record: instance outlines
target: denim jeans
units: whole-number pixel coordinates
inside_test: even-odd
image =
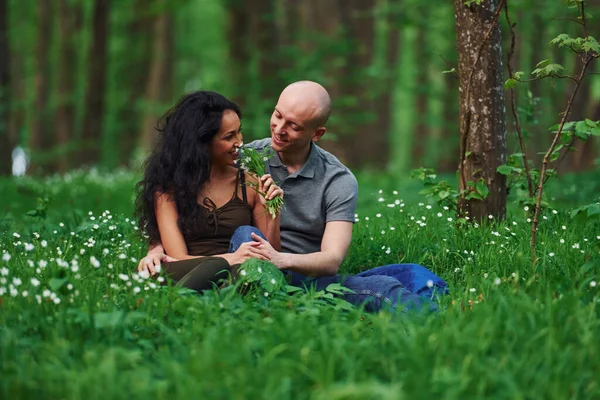
[[[344,295],[343,299],[356,306],[364,305],[366,310],[372,312],[387,310],[392,312],[437,311],[438,307],[436,303],[430,301],[435,289],[446,291],[447,287],[446,283],[434,274],[418,264],[392,264],[365,271],[353,276],[344,276],[340,275],[317,277],[308,277],[293,271],[284,271],[293,286],[308,287],[314,286],[316,290],[324,290],[329,284],[338,283],[349,289],[353,290],[354,293]],[[234,233],[230,242],[229,252],[235,252],[243,242],[253,241],[251,234],[253,232],[264,238],[263,234],[257,228],[250,226],[241,226]],[[433,281],[433,288],[428,287],[427,280]]]
[[[365,277],[374,276],[389,276],[394,278],[401,282],[409,291],[420,296],[432,299],[436,294],[441,295],[448,294],[449,292],[447,283],[441,278],[423,266],[418,264],[391,264],[377,267],[356,274],[355,276]]]
[[[229,246],[228,253],[233,253],[238,250],[241,245],[246,242],[250,242],[254,241],[251,236],[251,233],[254,233],[260,237],[266,240],[266,238],[262,232],[257,228],[253,226],[247,225],[242,225],[235,230],[230,240],[230,244]]]

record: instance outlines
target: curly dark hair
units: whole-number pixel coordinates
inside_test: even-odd
[[[186,95],[158,121],[157,130],[159,134],[157,145],[143,165],[144,177],[136,186],[137,194],[135,212],[142,232],[146,234],[151,245],[161,242],[155,212],[155,197],[157,193],[168,193],[174,197],[179,217],[178,225],[184,235],[194,223],[197,217],[197,196],[204,183],[208,180],[211,168],[209,148],[211,142],[220,129],[224,111],[233,110],[241,119],[241,112],[238,105],[217,93],[209,91],[197,91]]]

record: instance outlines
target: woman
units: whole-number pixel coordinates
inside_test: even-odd
[[[136,203],[136,213],[151,246],[161,242],[171,262],[163,265],[172,279],[189,288],[200,291],[211,288],[234,267],[250,258],[268,259],[268,253],[259,248],[260,242],[245,242],[234,252],[228,253],[231,237],[239,226],[252,225],[260,230],[273,247],[280,248],[279,215],[273,220],[264,210],[265,198],[253,190],[246,190],[245,181],[249,180],[258,185],[258,190],[265,193],[266,200],[284,194],[268,174],[256,180],[235,166],[239,148],[242,144],[241,113],[238,106],[218,93],[207,91],[197,91],[183,97],[176,106],[165,114],[158,130],[160,134],[157,146],[144,165],[144,178],[138,185],[139,194]],[[157,272],[152,268],[147,271],[153,275]]]

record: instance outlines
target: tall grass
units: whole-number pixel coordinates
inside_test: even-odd
[[[426,318],[363,313],[321,292],[270,293],[243,297],[231,289],[196,297],[173,287],[158,287],[158,282],[139,279],[132,271],[146,249],[131,218],[134,176],[126,173],[111,175],[81,173],[47,180],[2,181],[5,211],[0,222],[0,398],[84,398],[339,399],[461,398],[600,398],[600,358],[599,277],[600,231],[595,221],[571,221],[566,206],[546,210],[540,229],[540,263],[534,269],[529,262],[529,211],[514,205],[505,223],[458,228],[452,213],[415,196],[415,186],[360,179],[361,195],[352,245],[342,270],[349,273],[389,263],[414,262],[428,266],[450,283],[451,294],[440,299],[441,312]],[[553,189],[557,205],[565,195],[573,202],[570,186],[579,182],[564,182]],[[36,207],[36,197],[48,197],[48,209],[24,215]],[[578,198],[582,204],[594,199]]]

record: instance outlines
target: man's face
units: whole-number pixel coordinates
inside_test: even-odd
[[[270,122],[272,140],[271,141],[272,147],[275,151],[285,153],[292,153],[304,150],[310,146],[311,141],[317,141],[321,135],[318,127],[314,126],[313,120],[317,109],[301,102],[297,96],[288,95],[284,92],[280,97],[278,102],[272,114]]]

